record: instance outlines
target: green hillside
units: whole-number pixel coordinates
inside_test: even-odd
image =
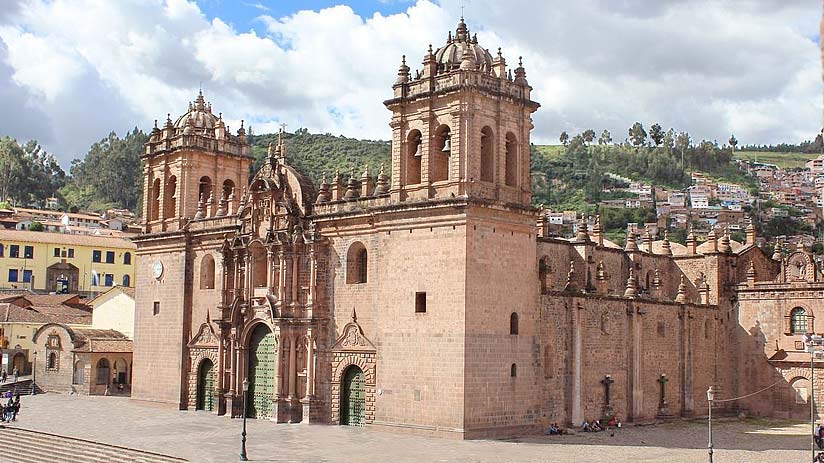
[[[745,159],[753,161],[757,160],[758,162],[777,165],[779,167],[787,169],[792,168],[804,168],[806,162],[817,157],[817,153],[789,152],[768,152],[746,151],[737,151],[734,157],[737,159]]]

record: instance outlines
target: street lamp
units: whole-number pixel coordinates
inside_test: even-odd
[[[37,353],[36,349],[33,353],[32,372],[33,376],[31,386],[31,395],[35,395],[36,393],[36,363]]]
[[[811,435],[811,448],[812,460],[815,461],[815,439],[816,435],[815,430],[815,408],[814,385],[814,361],[815,357],[820,357],[824,356],[824,337],[813,333],[807,333],[802,337],[806,348],[810,355],[810,365],[811,369],[810,378],[810,413]]]
[[[712,431],[712,409],[715,392],[713,389],[712,385],[707,389],[708,411],[708,450],[709,462],[713,463],[713,454]]]
[[[243,394],[243,398],[242,405],[243,409],[242,414],[243,421],[242,430],[241,437],[242,435],[241,446],[240,461],[248,461],[246,453],[246,411],[247,405],[246,403],[248,392],[249,383],[248,378],[244,379],[242,384]]]

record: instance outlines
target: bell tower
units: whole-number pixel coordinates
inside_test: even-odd
[[[423,60],[421,70],[412,72],[403,58],[393,90],[393,98],[383,102],[392,113],[392,185],[390,190],[393,201],[421,200],[466,195],[477,198],[529,207],[531,202],[530,177],[530,132],[533,127],[531,115],[540,105],[530,99],[531,90],[521,60],[513,73],[507,70],[500,48],[494,58],[488,50],[479,45],[476,34],[471,36],[462,16],[454,35],[450,30],[445,45],[433,52],[431,44]]]
[[[251,150],[242,121],[236,135],[232,135],[222,119],[222,114],[215,115],[200,91],[195,101],[189,103],[188,110],[173,123],[169,115],[163,127],[159,129],[156,121],[143,155],[143,215],[146,233],[153,233],[179,230],[189,219],[215,217],[235,214],[242,193],[236,188],[247,184],[251,161]]]

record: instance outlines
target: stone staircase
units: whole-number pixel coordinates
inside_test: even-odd
[[[31,387],[32,379],[21,379],[16,383],[8,382],[0,384],[0,397],[7,391],[11,391],[16,389],[20,395],[31,395]],[[38,394],[45,392],[38,386],[36,386]]]
[[[179,463],[188,461],[184,459],[135,449],[24,429],[14,426],[0,425],[0,441],[6,443],[0,453],[0,461],[27,463],[158,463]]]

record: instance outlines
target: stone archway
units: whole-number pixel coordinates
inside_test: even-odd
[[[271,418],[273,409],[272,404],[275,388],[276,350],[277,341],[275,335],[266,324],[260,323],[253,330],[249,339],[248,358],[248,374],[249,386],[247,402],[247,416],[254,418]]]
[[[200,364],[198,368],[198,373],[196,399],[196,410],[212,411],[214,408],[214,364],[209,358],[205,358]]]

